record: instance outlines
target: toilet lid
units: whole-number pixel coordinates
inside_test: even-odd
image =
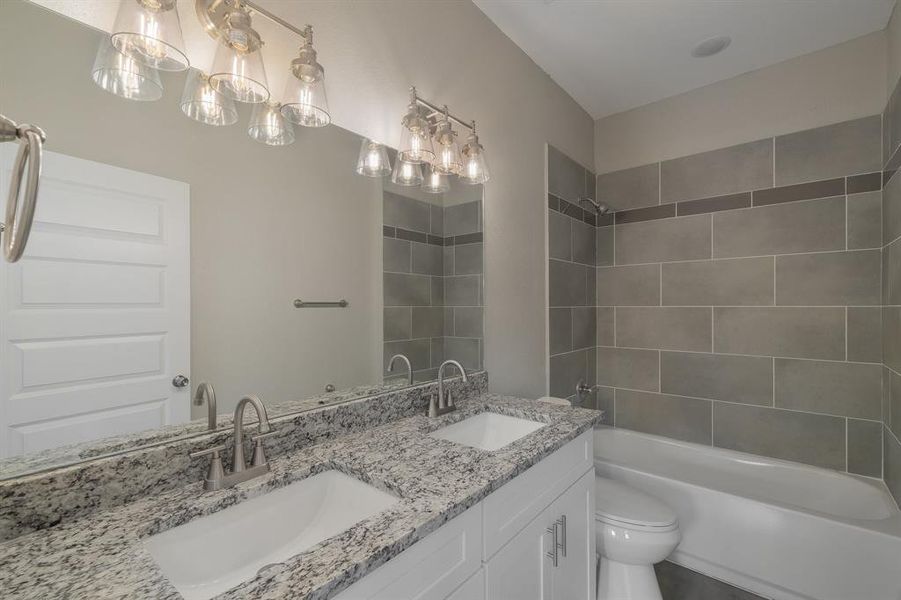
[[[596,511],[596,518],[605,522],[609,521],[642,527],[669,527],[676,523],[676,514],[661,501],[641,491],[618,482],[600,477],[595,477],[596,495],[595,501]]]

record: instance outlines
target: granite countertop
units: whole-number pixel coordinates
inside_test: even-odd
[[[271,473],[226,490],[203,493],[199,482],[77,519],[0,544],[0,596],[17,598],[176,599],[182,597],[164,577],[143,545],[142,539],[319,472],[337,469],[400,497],[398,504],[284,562],[284,568],[272,569],[217,597],[223,599],[328,599],[476,503],[502,485],[599,422],[600,412],[489,394],[458,402],[458,410],[435,420],[419,415],[311,445],[271,461]],[[427,436],[428,432],[486,410],[548,423],[544,427],[492,453]]]

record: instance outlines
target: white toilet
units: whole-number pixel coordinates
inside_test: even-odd
[[[600,558],[598,572],[597,600],[661,600],[661,595],[652,564],[662,561],[677,547],[681,537],[676,516],[672,510],[659,500],[643,492],[612,480],[596,476],[595,480],[596,492],[596,548]]]

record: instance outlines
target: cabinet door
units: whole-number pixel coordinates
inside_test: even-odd
[[[593,469],[585,474],[549,507],[552,520],[558,519],[558,538],[562,546],[559,550],[558,567],[552,570],[552,587],[554,600],[595,600],[595,544],[594,521],[595,504],[594,497],[595,490]]]
[[[447,600],[485,600],[485,581],[484,568],[480,570],[456,590]]]
[[[486,584],[486,600],[551,600],[551,572],[553,565],[547,554],[552,549],[552,539],[547,529],[552,526],[554,519],[549,511],[550,507],[534,519],[490,559],[485,568]]]

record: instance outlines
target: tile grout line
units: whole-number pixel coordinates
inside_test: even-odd
[[[756,354],[747,354],[723,352],[709,352],[694,350],[685,350],[662,348],[664,349],[656,348],[625,346],[618,346],[598,345],[597,349],[603,349],[639,351],[655,351],[688,354],[699,354],[707,356],[741,357],[766,359],[773,358],[777,360],[791,360],[834,363],[844,363],[856,365],[884,366],[901,378],[901,373],[896,372],[887,365],[877,362],[853,361],[849,361],[842,359],[815,358],[805,357]]]

